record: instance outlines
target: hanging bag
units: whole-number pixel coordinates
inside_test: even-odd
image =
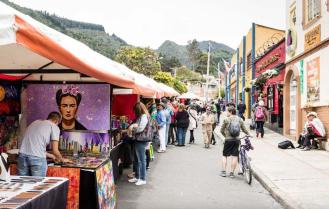
[[[149,118],[147,124],[142,132],[138,133],[135,134],[135,137],[136,141],[143,142],[148,142],[152,141],[153,135],[153,129],[151,125],[150,126],[151,122]]]

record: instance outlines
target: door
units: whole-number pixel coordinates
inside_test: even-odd
[[[297,121],[296,123],[297,115],[296,101],[297,99],[297,82],[294,76],[292,76],[290,82],[290,135],[295,135],[296,133],[296,127]]]

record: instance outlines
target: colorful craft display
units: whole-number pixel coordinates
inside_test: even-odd
[[[110,134],[108,133],[103,133],[88,131],[63,131],[62,130],[61,135],[59,142],[59,148],[64,151],[71,152],[75,154],[82,153],[93,153],[100,154],[98,153],[107,154],[110,152]]]
[[[80,180],[80,169],[78,168],[66,168],[49,166],[47,170],[47,176],[49,176],[64,177],[69,179],[69,187],[67,197],[67,204],[66,209],[78,209],[79,207],[79,200]]]
[[[131,122],[131,121],[128,116],[117,116],[113,115],[111,119],[112,123],[112,129],[124,129],[128,128],[128,127]]]
[[[0,208],[17,208],[24,205],[29,203],[32,199],[36,198],[49,190],[58,186],[68,180],[67,179],[61,178],[55,177],[57,178],[51,178],[47,177],[43,178],[39,177],[30,177],[16,176],[12,176],[9,182],[0,182]]]
[[[11,83],[3,81],[0,81],[0,116],[12,116],[20,114],[21,110],[20,99],[20,94],[21,84],[19,83]]]
[[[110,160],[108,163],[96,170],[96,175],[97,189],[99,209],[114,209],[116,206],[117,197],[116,197],[114,180],[113,173],[112,164]]]
[[[66,156],[64,157],[68,159],[72,161],[71,162],[63,164],[62,167],[72,167],[81,168],[92,169],[96,169],[99,167],[109,159],[107,158],[93,156],[83,157],[78,157]]]
[[[14,149],[18,147],[17,139],[18,137],[17,133],[18,125],[18,116],[0,116],[0,152],[6,152],[7,150]]]

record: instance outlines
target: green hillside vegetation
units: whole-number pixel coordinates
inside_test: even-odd
[[[36,11],[28,8],[22,7],[6,0],[0,0],[10,6],[23,13],[30,16],[40,22],[50,27],[71,37],[86,44],[92,49],[100,53],[109,58],[113,59],[120,47],[129,45],[125,41],[118,37],[114,34],[110,35],[106,33],[104,28],[102,25],[71,20],[66,18],[59,17],[54,14],[50,14],[45,11]]]
[[[157,50],[157,52],[162,54],[168,57],[175,57],[179,60],[181,64],[191,69],[193,68],[192,62],[189,58],[188,52],[187,45],[179,45],[172,41],[166,40]],[[226,45],[212,41],[210,41],[211,45],[211,57],[210,70],[210,74],[217,76],[217,64],[220,63],[220,70],[224,72],[224,65],[222,59],[229,61],[234,51],[233,49]],[[207,59],[206,53],[208,52],[208,41],[203,41],[198,43],[198,49],[199,51],[195,53],[197,54],[199,53],[198,58],[198,63],[194,67],[196,72],[204,74],[206,73]],[[189,44],[193,42],[191,41]]]

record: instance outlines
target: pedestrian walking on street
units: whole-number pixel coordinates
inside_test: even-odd
[[[299,146],[296,148],[300,148],[304,150],[302,151],[307,151],[311,150],[311,147],[312,143],[310,142],[313,142],[313,146],[316,150],[318,147],[317,143],[314,139],[318,137],[324,137],[326,133],[325,130],[324,126],[320,119],[318,117],[316,112],[309,112],[307,115],[307,122],[305,123],[303,131],[299,137],[298,142]]]
[[[204,140],[205,148],[209,148],[209,145],[211,141],[211,139],[213,132],[212,127],[215,122],[214,114],[211,112],[211,108],[209,105],[206,109],[206,112],[201,115],[200,123],[202,124],[202,131]]]
[[[260,133],[262,139],[264,136],[264,124],[266,120],[267,122],[267,117],[266,110],[264,106],[264,102],[265,101],[261,100],[258,102],[258,106],[255,109],[254,115],[256,124],[256,137],[258,137]]]
[[[198,116],[197,112],[196,107],[197,106],[194,105],[190,106],[188,110],[189,116],[189,125],[188,129],[190,132],[190,137],[189,144],[191,144],[195,142],[194,134],[194,130],[198,127],[198,122],[197,120]]]
[[[166,127],[166,116],[164,110],[164,109],[166,106],[162,103],[161,102],[157,104],[157,108],[158,112],[157,111],[157,116],[158,132],[159,136],[160,146],[158,150],[159,153],[162,153],[166,151],[166,141],[165,137]]]
[[[217,120],[219,124],[220,121],[220,117],[222,109],[221,106],[221,99],[218,99],[218,102],[216,104],[217,116]]]
[[[242,99],[239,100],[238,109],[239,117],[243,119],[244,122],[245,120],[244,114],[246,109],[246,105],[243,103]]]
[[[185,140],[187,129],[189,126],[189,115],[187,111],[186,112],[185,107],[182,103],[181,105],[180,103],[178,111],[176,115],[176,119],[177,133],[178,142],[177,146],[185,146]]]
[[[250,135],[244,124],[243,120],[239,117],[236,115],[236,111],[235,107],[229,106],[227,110],[228,117],[224,120],[221,128],[221,132],[225,139],[223,153],[222,163],[223,169],[221,173],[221,176],[226,177],[227,159],[228,157],[232,157],[231,162],[231,166],[230,177],[234,178],[234,173],[238,162],[240,139],[238,138],[240,134],[240,130],[242,130],[245,134]]]

